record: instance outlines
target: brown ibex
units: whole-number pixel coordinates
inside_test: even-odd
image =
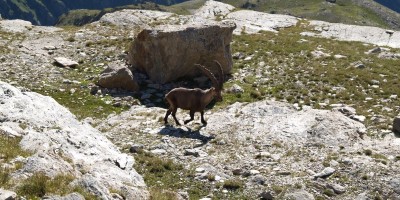
[[[204,120],[204,111],[206,107],[214,98],[218,101],[222,101],[222,97],[221,93],[224,79],[224,73],[222,67],[218,61],[214,61],[218,66],[218,80],[212,72],[202,65],[196,64],[194,65],[197,67],[207,76],[211,79],[212,83],[212,87],[208,89],[204,90],[197,88],[193,89],[183,88],[182,87],[173,89],[168,93],[165,96],[166,101],[169,103],[169,108],[165,116],[164,120],[166,125],[168,122],[168,118],[171,113],[177,125],[181,125],[177,119],[176,116],[177,109],[180,108],[186,110],[190,110],[190,119],[184,121],[185,125],[186,124],[193,120],[195,112],[201,112],[201,121],[204,125],[208,123]]]

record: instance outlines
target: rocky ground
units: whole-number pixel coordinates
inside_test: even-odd
[[[95,129],[86,132],[103,134],[120,150],[133,156],[136,160],[136,170],[141,173],[152,195],[155,187],[177,192],[176,198],[231,199],[253,199],[258,198],[273,199],[400,199],[400,141],[397,135],[390,130],[390,124],[379,130],[370,119],[377,116],[375,108],[366,119],[359,115],[360,110],[346,105],[321,102],[292,102],[286,97],[282,99],[268,95],[258,99],[259,93],[251,93],[256,98],[250,102],[230,102],[228,95],[243,96],[252,88],[261,87],[262,82],[278,75],[290,74],[290,67],[297,66],[296,56],[310,53],[310,59],[323,66],[330,62],[341,63],[339,56],[356,56],[335,54],[335,50],[321,48],[306,52],[300,51],[270,63],[259,60],[258,56],[272,60],[281,52],[271,52],[267,49],[245,50],[251,48],[247,41],[242,41],[243,37],[261,30],[273,32],[267,37],[278,35],[288,27],[301,23],[304,30],[296,32],[298,38],[302,34],[298,44],[312,42],[308,35],[330,37],[340,29],[347,33],[342,35],[338,34],[338,39],[348,39],[350,29],[359,30],[351,40],[365,42],[366,49],[373,49],[372,44],[389,46],[368,54],[361,52],[363,56],[382,54],[382,59],[387,59],[392,63],[399,59],[398,53],[400,33],[374,28],[373,34],[362,35],[372,28],[314,22],[310,22],[313,28],[303,26],[310,23],[289,16],[271,15],[250,11],[236,11],[227,5],[211,2],[192,17],[152,11],[125,11],[106,15],[98,22],[82,27],[38,27],[22,21],[0,21],[0,79],[25,91],[29,90],[53,97],[57,101],[71,110],[86,125],[91,124]],[[124,65],[127,48],[142,27],[167,23],[182,24],[203,18],[222,20],[234,20],[239,28],[234,32],[245,36],[234,38],[235,68],[231,78],[227,81],[226,98],[227,105],[218,105],[206,112],[207,126],[201,125],[198,117],[186,126],[175,126],[171,118],[168,126],[163,125],[165,109],[163,98],[165,93],[176,86],[196,84],[187,80],[168,84],[159,84],[152,82],[143,74],[135,74],[141,88],[139,92],[100,88],[94,85],[101,71],[110,65]],[[146,165],[141,165],[141,156],[148,154],[164,160],[170,160],[182,166],[177,172],[177,181],[187,185],[175,187],[161,176],[152,183]],[[391,113],[389,120],[399,112],[397,93],[391,93],[377,102],[379,110],[387,108],[383,113]],[[373,81],[365,88],[359,88],[367,94],[374,96],[374,87],[383,87],[384,82],[398,82],[398,74],[383,72],[382,82]],[[38,132],[49,134],[59,131],[64,132],[64,124],[47,125],[45,129],[34,129]],[[31,119],[24,119],[28,126],[19,131],[18,135],[29,135],[27,130],[39,124],[33,115]],[[2,120],[2,130],[17,129],[20,125],[6,123]],[[179,111],[178,117],[181,121],[189,116],[186,111]],[[70,64],[55,62],[59,57],[68,59]],[[250,75],[258,81],[251,81],[249,89],[245,87]],[[279,45],[279,36],[267,42]],[[372,66],[372,57],[361,61]],[[359,102],[350,98],[351,106],[356,107]],[[110,147],[112,154],[120,154],[114,147]],[[127,198],[127,193],[111,191]],[[311,107],[324,107],[330,109],[318,110]],[[2,115],[13,117],[2,110]],[[364,68],[357,64],[351,68]],[[28,142],[30,137],[24,137],[23,141]],[[22,143],[28,149],[33,146]],[[77,170],[76,174],[81,176],[82,171]],[[400,68],[394,63],[393,70]],[[98,174],[95,170],[87,174]],[[263,23],[267,19],[272,23]]]

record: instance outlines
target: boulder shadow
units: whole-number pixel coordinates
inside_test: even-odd
[[[184,138],[188,138],[198,140],[202,142],[202,144],[197,146],[197,147],[202,146],[206,144],[210,141],[216,137],[214,136],[206,136],[202,134],[201,133],[200,131],[203,126],[201,126],[199,130],[192,130],[191,128],[187,127],[183,128],[179,127],[175,127],[171,125],[165,125],[164,128],[161,129],[159,133],[161,135],[167,135],[173,137]]]
[[[396,138],[400,138],[400,132],[395,130],[392,130],[394,134],[394,135]]]

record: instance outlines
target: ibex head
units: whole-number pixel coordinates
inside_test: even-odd
[[[199,68],[212,82],[212,88],[210,88],[211,92],[215,95],[213,95],[216,101],[221,101],[223,100],[221,92],[222,92],[223,88],[224,77],[224,73],[221,65],[218,61],[214,60],[214,61],[218,66],[218,71],[217,69],[218,75],[218,80],[211,71],[205,67],[199,64],[194,65]]]

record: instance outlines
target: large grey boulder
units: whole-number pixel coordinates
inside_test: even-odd
[[[133,168],[134,158],[121,152],[104,136],[100,132],[89,125],[89,124],[78,121],[75,116],[66,109],[57,103],[54,99],[32,92],[22,92],[18,89],[4,82],[0,82],[0,118],[5,126],[15,127],[15,125],[24,124],[23,137],[19,145],[24,149],[33,152],[33,155],[24,159],[24,166],[11,175],[12,180],[17,182],[34,174],[40,171],[50,177],[54,177],[60,174],[68,174],[75,177],[73,184],[79,185],[96,195],[101,199],[112,199],[110,189],[121,191],[123,196],[127,199],[148,199],[148,194],[145,183],[142,178]]]
[[[127,67],[121,65],[115,64],[113,64],[109,66],[100,74],[99,79],[97,84],[102,87],[107,88],[120,88],[125,89],[131,91],[137,91],[139,90],[139,86],[134,77],[132,73]]]
[[[232,38],[232,31],[236,28],[235,23],[208,21],[203,23],[196,23],[185,25],[176,25],[160,26],[144,30],[138,34],[130,48],[128,56],[128,62],[135,68],[145,72],[149,75],[150,79],[156,82],[163,83],[169,82],[185,76],[195,76],[201,72],[193,65],[197,63],[212,68],[212,71],[216,72],[213,60],[216,60],[220,62],[225,73],[230,73],[232,68],[232,59],[230,45]]]

